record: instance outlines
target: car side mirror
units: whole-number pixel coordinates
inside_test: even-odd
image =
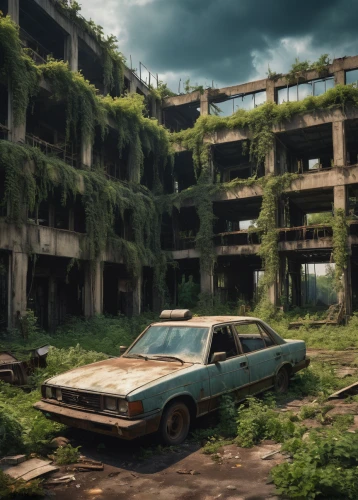
[[[227,359],[226,352],[217,352],[213,353],[211,361],[212,363],[216,363],[224,361]]]
[[[127,346],[120,346],[119,351],[120,355],[123,355],[124,353],[128,348]]]

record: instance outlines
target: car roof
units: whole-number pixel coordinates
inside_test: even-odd
[[[210,327],[218,324],[234,322],[247,321],[261,321],[257,318],[245,316],[197,316],[189,320],[173,321],[164,321],[153,323],[152,326],[157,326],[165,324],[171,326],[183,326]]]

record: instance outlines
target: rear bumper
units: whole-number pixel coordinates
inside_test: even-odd
[[[306,358],[292,367],[292,373],[296,373],[301,370],[308,367],[310,363],[310,358]]]
[[[130,440],[157,431],[160,423],[161,411],[155,414],[138,420],[130,420],[92,413],[78,410],[41,401],[34,404],[34,408],[42,412],[52,420],[62,423],[67,426],[80,428],[103,434],[112,435],[123,439]]]

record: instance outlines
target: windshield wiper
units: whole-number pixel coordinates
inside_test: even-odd
[[[168,355],[156,355],[151,358],[156,359],[169,359],[176,360],[184,364],[184,361],[181,359],[177,357]]]
[[[149,358],[150,357],[140,354],[131,354],[133,355],[128,355],[123,357],[130,358],[141,358],[146,360],[147,362]]]

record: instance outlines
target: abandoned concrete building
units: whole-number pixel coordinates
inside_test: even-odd
[[[332,222],[314,224],[309,220],[314,215],[340,213],[345,226],[341,287],[337,295],[348,316],[358,308],[358,226],[355,215],[358,204],[358,108],[348,103],[345,107],[323,105],[295,113],[272,125],[273,138],[263,160],[255,160],[249,150],[255,139],[249,126],[213,127],[203,138],[208,156],[208,179],[219,188],[208,192],[212,209],[212,249],[215,262],[205,267],[197,240],[201,221],[194,195],[182,197],[179,210],[175,205],[162,215],[161,248],[176,265],[168,266],[165,279],[170,302],[178,304],[177,289],[182,277],[192,276],[203,292],[230,301],[256,302],[259,281],[265,271],[260,251],[261,237],[254,227],[263,205],[265,179],[293,174],[275,198],[275,231],[278,248],[276,278],[267,291],[272,304],[298,308],[308,304],[313,284],[308,278],[315,266],[334,264],[334,229]],[[82,186],[79,195],[64,203],[56,189],[32,211],[26,208],[26,222],[20,225],[9,218],[9,202],[0,206],[0,328],[11,327],[29,309],[33,309],[42,327],[53,330],[68,315],[123,314],[131,315],[159,306],[153,278],[153,265],[145,264],[134,278],[114,240],[92,261],[87,246],[86,213],[79,200],[86,188]],[[318,97],[358,81],[358,56],[335,59],[323,72],[310,68],[297,82],[287,83],[287,78],[280,76],[224,88],[200,90],[159,100],[150,99],[151,85],[125,66],[123,92],[145,95],[147,116],[157,119],[173,135],[193,129],[198,118],[218,114],[229,117],[239,110],[258,110],[261,104],[299,102],[308,96]],[[66,118],[61,102],[52,99],[53,88],[42,78],[40,88],[20,123],[14,119],[14,94],[10,79],[0,84],[0,140],[39,148],[44,155],[60,158],[74,169],[89,171],[96,164],[101,164],[106,178],[118,183],[136,182],[151,190],[155,181],[149,163],[154,162],[153,155],[146,155],[140,182],[131,170],[135,145],[129,145],[120,158],[116,146],[118,141],[116,123],[107,119],[108,132],[102,144],[95,136],[93,141],[65,141]],[[0,10],[18,24],[21,43],[36,64],[42,65],[48,56],[66,61],[73,72],[79,71],[105,96],[110,90],[104,83],[103,49],[96,39],[65,13],[56,0],[0,0]],[[194,153],[184,142],[174,144],[174,168],[166,168],[161,178],[164,194],[174,196],[198,184]],[[120,224],[114,217],[114,231],[124,239],[131,239],[131,217],[125,214]],[[7,180],[0,167],[0,197],[4,200]],[[338,299],[332,294],[321,302],[328,306]]]

